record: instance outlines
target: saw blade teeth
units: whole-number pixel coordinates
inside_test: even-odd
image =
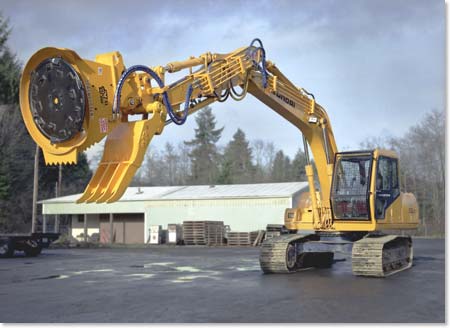
[[[46,165],[75,165],[77,164],[75,160],[48,160],[50,161],[46,161]]]

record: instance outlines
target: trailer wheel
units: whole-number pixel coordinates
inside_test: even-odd
[[[31,257],[35,257],[39,255],[41,253],[42,249],[42,245],[39,243],[33,240],[31,240],[27,242],[24,250],[26,256]]]
[[[14,252],[14,243],[12,239],[10,238],[0,238],[0,258],[8,258],[13,256]]]

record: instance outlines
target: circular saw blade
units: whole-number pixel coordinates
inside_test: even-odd
[[[60,143],[72,139],[82,128],[84,118],[86,109],[86,94],[82,81],[77,73],[70,64],[63,59],[58,57],[53,57],[42,61],[32,73],[29,90],[29,103],[35,124],[41,132],[44,135],[53,143]]]

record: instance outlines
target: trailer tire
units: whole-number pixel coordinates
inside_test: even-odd
[[[8,258],[13,256],[14,252],[14,242],[12,238],[5,237],[7,238],[0,238],[0,258]]]
[[[24,250],[26,256],[30,257],[34,257],[38,256],[41,253],[42,249],[42,245],[36,242],[32,242],[34,243],[27,243],[27,244]]]

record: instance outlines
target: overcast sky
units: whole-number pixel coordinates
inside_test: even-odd
[[[162,65],[206,52],[228,52],[248,44],[255,36],[262,39],[268,57],[296,84],[315,94],[317,100],[329,113],[339,150],[355,149],[368,137],[390,134],[399,137],[412,125],[418,123],[425,113],[432,109],[444,110],[445,100],[445,1],[387,0],[383,1],[365,0],[327,1],[310,0],[284,1],[93,1],[46,1],[0,0],[0,7],[4,16],[9,17],[12,29],[9,44],[24,64],[36,50],[46,46],[72,48],[83,58],[94,59],[96,54],[117,50],[122,53],[126,65],[143,64],[150,66]],[[292,156],[302,143],[297,129],[250,95],[244,101],[238,102],[231,100],[213,107],[219,126],[225,126],[221,144],[229,140],[239,126],[243,129],[250,140],[261,139],[274,142],[276,146]],[[194,133],[195,121],[193,115],[184,126],[169,125],[162,135],[153,139],[160,149],[166,141],[178,142],[191,139]]]

